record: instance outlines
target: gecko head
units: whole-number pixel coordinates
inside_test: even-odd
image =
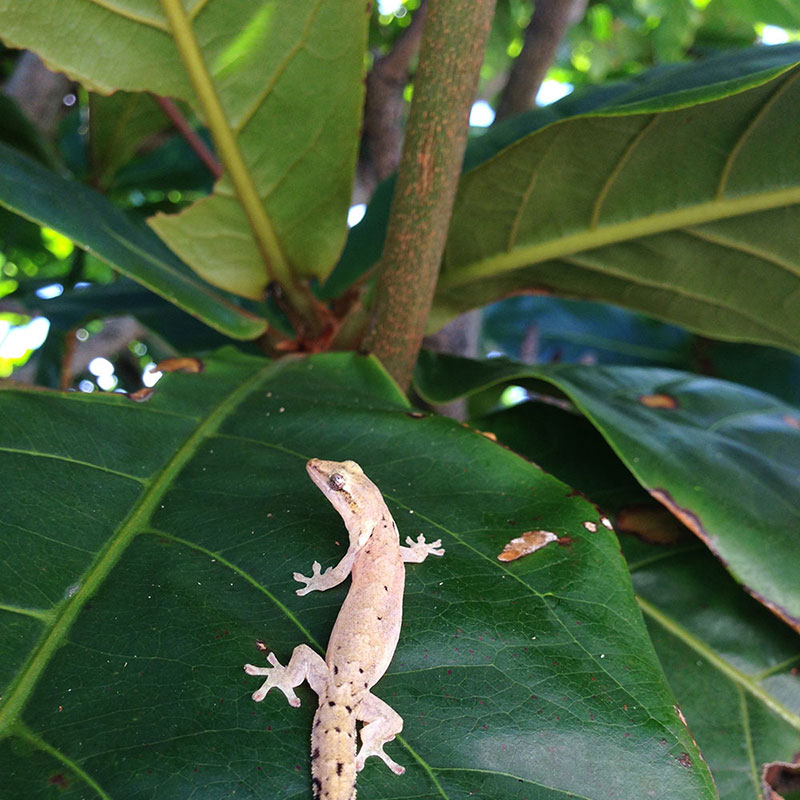
[[[351,460],[340,462],[311,459],[305,464],[309,476],[341,516],[351,536],[351,544],[361,546],[365,543],[377,521],[373,507],[376,497],[380,500],[380,492],[357,463]]]

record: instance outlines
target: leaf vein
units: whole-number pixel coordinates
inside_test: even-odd
[[[724,197],[730,175],[734,165],[741,151],[753,132],[762,121],[771,107],[784,92],[800,75],[800,71],[796,70],[789,73],[789,77],[780,82],[750,121],[737,139],[722,168],[718,185],[715,195],[717,199]]]

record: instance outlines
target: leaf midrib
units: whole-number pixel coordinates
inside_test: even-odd
[[[100,587],[136,535],[143,532],[152,513],[176,476],[197,451],[200,445],[245,398],[254,386],[277,367],[271,362],[240,384],[217,404],[198,425],[151,482],[116,533],[98,554],[80,581],[80,588],[56,610],[52,624],[46,627],[43,635],[11,685],[0,713],[0,739],[12,734],[20,714],[51,659],[65,638],[86,602]]]
[[[633,220],[591,228],[545,241],[522,246],[460,266],[445,266],[438,283],[438,289],[450,289],[498,273],[508,272],[542,262],[574,255],[581,252],[637,239],[643,237],[767,210],[800,204],[800,185],[788,188],[749,194],[734,198],[716,199],[665,212],[647,215]]]
[[[704,642],[640,595],[636,594],[636,599],[643,613],[652,619],[671,635],[677,638],[694,651],[732,682],[763,704],[796,730],[800,730],[800,717],[782,704],[754,682],[752,678],[727,662]]]

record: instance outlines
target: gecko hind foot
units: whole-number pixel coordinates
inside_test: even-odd
[[[257,702],[261,702],[272,688],[278,688],[284,693],[290,705],[298,707],[302,704],[294,691],[285,679],[285,673],[287,668],[281,665],[274,653],[268,653],[267,660],[273,667],[259,667],[249,664],[244,665],[244,670],[248,675],[268,676],[261,687],[252,694],[252,699]]]
[[[396,762],[384,752],[382,746],[368,749],[363,745],[356,758],[356,771],[358,772],[363,769],[366,759],[371,756],[378,756],[396,775],[401,775],[405,773],[405,768]]]

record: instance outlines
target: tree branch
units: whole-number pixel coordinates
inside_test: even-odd
[[[409,79],[409,65],[419,49],[426,12],[427,0],[422,0],[410,24],[396,40],[391,51],[383,56],[376,58],[366,80],[363,128],[358,169],[359,176],[360,202],[367,202],[377,184],[396,171],[400,158],[403,139],[403,117],[405,109],[404,91]]]
[[[429,0],[405,142],[398,173],[375,298],[373,322],[364,345],[378,356],[401,387],[408,388],[432,301],[450,220],[467,138],[469,114],[474,97],[496,0]]]
[[[10,77],[3,88],[3,93],[14,99],[45,138],[51,139],[55,136],[59,122],[64,115],[65,107],[62,101],[72,85],[70,80],[63,74],[50,71],[35,53],[27,51],[21,54]]]
[[[499,121],[515,114],[531,109],[535,103],[535,98],[548,69],[554,58],[557,47],[570,24],[582,15],[587,0],[536,0],[533,16],[526,30],[522,49],[512,66],[497,109],[495,121]]]

